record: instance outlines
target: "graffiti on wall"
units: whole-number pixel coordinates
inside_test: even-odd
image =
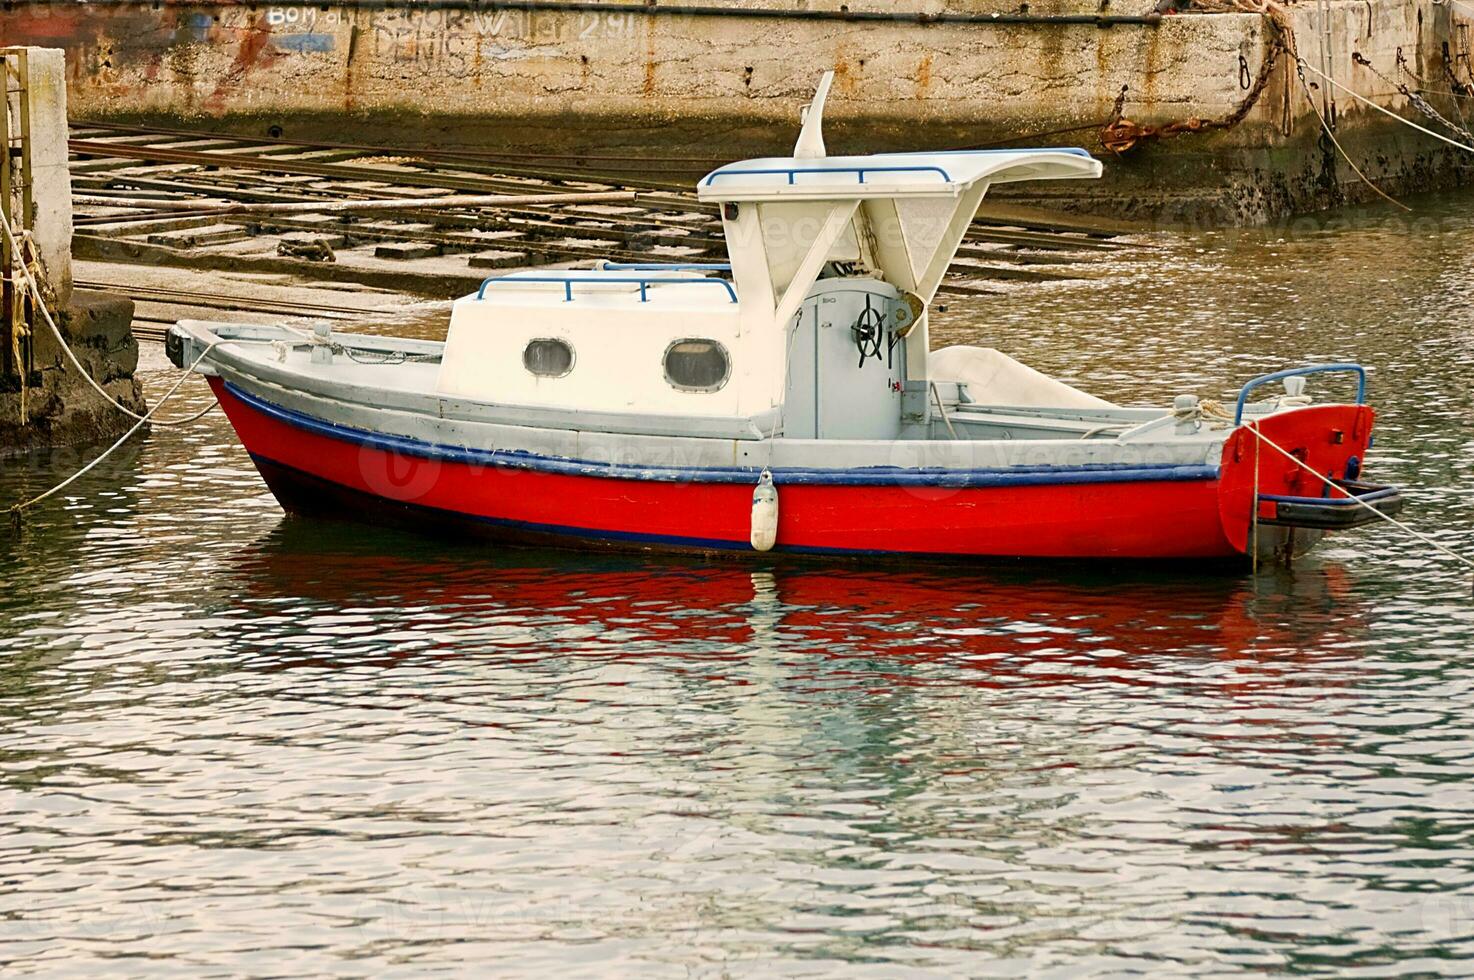
[[[488,60],[560,55],[569,44],[584,48],[604,42],[631,41],[638,36],[636,14],[580,11],[567,13],[512,10],[430,10],[384,11],[372,18],[370,44],[374,55],[390,62],[434,65],[438,71],[454,78],[472,74]]]
[[[363,55],[384,63],[426,65],[451,78],[472,75],[489,62],[530,57],[560,57],[570,48],[586,55],[593,46],[609,43],[631,45],[645,36],[642,14],[588,11],[454,10],[407,6],[370,9],[340,6],[212,4],[156,6],[152,3],[94,5],[56,2],[21,4],[0,19],[0,44],[32,44],[65,48],[74,84],[106,79],[129,67],[151,78],[175,64],[193,63],[197,56],[182,49],[200,45],[223,49],[236,63],[235,76],[243,76],[260,63],[291,56],[327,57],[342,61]]]

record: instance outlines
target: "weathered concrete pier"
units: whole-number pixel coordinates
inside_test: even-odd
[[[0,213],[10,233],[0,232],[0,394],[0,457],[40,446],[87,442],[111,436],[125,430],[132,421],[106,402],[78,372],[45,322],[26,277],[38,282],[47,307],[79,363],[108,396],[136,412],[143,412],[142,390],[133,376],[139,352],[130,330],[134,304],[124,297],[73,288],[71,245],[73,222],[68,156],[67,106],[63,52],[53,49],[4,48],[0,50],[0,77],[5,83],[0,129],[7,151],[0,159]]]
[[[1371,196],[1354,169],[1394,195],[1450,185],[1474,174],[1474,158],[1358,103],[1355,95],[1430,126],[1417,98],[1455,124],[1474,106],[1469,46],[1474,9],[1450,0],[1327,0],[1287,5],[1280,13],[1244,11],[1257,0],[1206,0],[1165,16],[1147,0],[845,0],[707,0],[703,3],[487,2],[480,0],[339,0],[317,5],[280,5],[202,0],[95,4],[10,0],[0,24],[0,42],[55,45],[67,49],[74,119],[176,124],[248,135],[570,155],[638,155],[650,172],[686,176],[705,162],[780,149],[790,142],[795,115],[821,68],[837,70],[830,143],[840,149],[886,150],[928,145],[1080,144],[1111,157],[1106,180],[1093,188],[1029,188],[1033,201],[1185,223],[1258,221]],[[1318,112],[1325,116],[1347,156],[1327,141]],[[1299,72],[1291,48],[1313,69]],[[1313,74],[1325,71],[1344,92]]]

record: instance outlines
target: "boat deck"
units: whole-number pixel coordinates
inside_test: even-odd
[[[437,390],[442,342],[337,333],[331,334],[332,360],[313,362],[313,345],[306,334],[263,325],[198,324],[222,339],[220,347],[239,358],[241,363],[270,382],[271,376],[289,375],[295,388],[333,392],[336,397],[376,408],[434,413],[438,416],[517,418],[551,426],[585,431],[642,432],[652,435],[715,437],[757,442],[767,439],[814,444],[816,440],[785,439],[778,411],[755,417],[701,419],[649,416],[637,427],[629,414],[548,413],[517,406],[445,396]],[[938,383],[936,387],[945,417],[933,417],[927,424],[908,426],[902,433],[902,442],[948,444],[951,449],[982,443],[1015,447],[1031,442],[1087,441],[1095,446],[1146,432],[1158,438],[1171,434],[1171,426],[1163,426],[1171,411],[1159,407],[1043,408],[971,403],[965,385]],[[1209,432],[1182,438],[1183,443],[1202,443],[1213,435]]]

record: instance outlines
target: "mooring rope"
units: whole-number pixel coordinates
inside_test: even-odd
[[[1391,79],[1377,69],[1372,62],[1358,51],[1352,51],[1352,58],[1354,63],[1372,72],[1376,77],[1394,88],[1408,100],[1410,104],[1426,117],[1450,130],[1463,139],[1474,141],[1474,134],[1465,127],[1455,123],[1445,117],[1419,92],[1415,92],[1407,86]],[[1461,114],[1461,110],[1455,102],[1455,110]]]
[[[105,390],[82,364],[60,330],[52,316],[36,279],[29,268],[22,262],[15,267],[20,271],[22,280],[30,292],[35,304],[68,360],[85,381],[114,408],[131,418],[140,422],[151,420],[155,426],[168,427],[188,424],[201,418],[209,409],[186,418],[164,420],[152,419],[153,411],[140,415],[121,403]],[[0,225],[15,254],[19,254],[19,246],[14,230],[4,215],[0,213]]]
[[[1356,504],[1422,542],[1474,570],[1474,560],[1456,552],[1430,537],[1391,516],[1338,484],[1334,480],[1319,472],[1271,439],[1259,430],[1259,424],[1257,420],[1244,426],[1249,431],[1260,441],[1301,468],[1312,474],[1325,485],[1339,491]]]
[[[6,512],[11,515],[12,524],[18,528],[23,511],[52,496],[74,482],[95,467],[114,452],[149,421],[153,415],[169,401],[204,359],[220,342],[216,341],[207,346],[150,411],[139,417],[137,422],[105,451],[85,466],[43,493],[11,506]],[[216,406],[212,403],[204,412],[198,413],[191,418],[197,419]]]
[[[1268,446],[1317,478],[1321,483],[1338,491],[1355,503],[1408,534],[1470,568],[1474,568],[1474,560],[1456,552],[1386,513],[1338,484],[1334,480],[1319,472],[1260,431],[1259,426],[1262,420],[1254,420],[1241,425],[1255,436],[1258,441]],[[1203,417],[1233,424],[1235,417],[1222,403],[1206,399],[1199,403],[1199,411]],[[1258,528],[1259,480],[1259,451],[1256,443],[1255,456],[1254,503],[1252,518],[1256,536]],[[1256,542],[1254,559],[1257,570],[1257,546]],[[1291,404],[1300,405],[1306,403],[1297,400]]]
[[[1297,60],[1300,66],[1325,80],[1335,87],[1345,92],[1358,101],[1414,129],[1464,151],[1474,154],[1474,147],[1450,138],[1416,123],[1398,114],[1363,96],[1301,59]]]
[[[1327,137],[1361,181],[1383,198],[1405,211],[1411,212],[1413,209],[1394,198],[1371,181],[1346,151],[1336,136],[1333,129],[1316,103],[1302,69],[1305,65],[1304,60],[1296,57],[1297,76],[1308,103]]]

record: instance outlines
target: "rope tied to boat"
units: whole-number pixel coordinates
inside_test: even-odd
[[[1474,560],[1456,552],[1386,513],[1321,473],[1263,433],[1260,428],[1263,419],[1255,419],[1241,425],[1257,439],[1254,464],[1251,559],[1257,572],[1258,565],[1259,487],[1259,458],[1258,443],[1263,443],[1315,477],[1324,486],[1329,487],[1397,528],[1468,567],[1474,570]],[[1235,415],[1219,401],[1203,399],[1194,403],[1174,406],[1174,417],[1183,422],[1208,421],[1216,428],[1227,428],[1236,425]],[[1312,405],[1312,398],[1306,394],[1292,395],[1287,393],[1274,400],[1273,411]]]
[[[106,450],[81,469],[44,492],[7,508],[14,531],[20,531],[23,512],[57,493],[94,468],[130,439],[137,432],[171,399],[196,369],[221,341],[217,341],[206,346],[192,364],[184,371],[160,400]],[[194,418],[203,416],[203,412]]]
[[[1260,429],[1261,420],[1255,420],[1243,426],[1261,443],[1270,448],[1319,480],[1323,486],[1342,494],[1356,505],[1366,509],[1381,519],[1423,543],[1469,568],[1474,570],[1474,560],[1453,550],[1432,538],[1389,515],[1374,505],[1348,490],[1333,479],[1323,474],[1264,434]],[[1254,516],[1257,524],[1258,504],[1258,488],[1256,475]]]
[[[1230,428],[1234,423],[1234,415],[1219,401],[1212,399],[1197,399],[1190,403],[1174,404],[1173,416],[1181,423],[1206,423],[1212,429]]]

